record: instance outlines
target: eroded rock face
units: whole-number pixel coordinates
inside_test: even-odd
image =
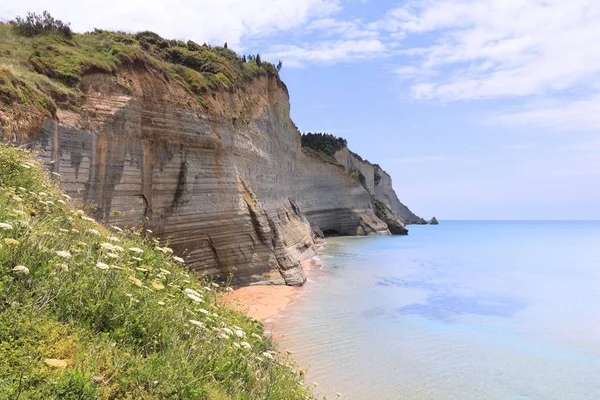
[[[408,231],[398,215],[389,208],[389,206],[382,201],[374,197],[373,198],[373,203],[376,216],[386,223],[391,233],[397,235],[407,235]]]
[[[231,275],[235,284],[259,283],[300,285],[306,280],[299,261],[314,255],[313,233],[352,235],[390,234],[387,225],[375,215],[369,192],[340,166],[324,162],[301,151],[300,135],[290,118],[288,94],[275,79],[261,78],[248,83],[243,92],[207,94],[205,108],[180,87],[151,72],[130,70],[121,72],[133,90],[126,93],[109,74],[90,74],[84,78],[81,87],[86,94],[84,106],[76,112],[59,110],[57,120],[46,120],[34,135],[10,133],[38,150],[41,158],[52,172],[60,173],[62,186],[74,198],[82,201],[97,219],[107,224],[123,226],[143,226],[170,244],[178,254],[185,255],[189,266],[224,280]]]
[[[335,160],[346,168],[345,169],[354,175],[368,192],[377,199],[383,202],[390,208],[392,212],[397,214],[403,224],[421,224],[422,220],[400,201],[392,185],[392,180],[390,175],[381,168],[361,159],[347,148],[344,148],[335,153]],[[390,216],[394,221],[397,217]]]

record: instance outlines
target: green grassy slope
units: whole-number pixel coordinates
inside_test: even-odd
[[[243,87],[246,80],[259,76],[276,76],[281,86],[286,87],[278,78],[278,71],[269,61],[257,63],[256,59],[246,61],[232,50],[217,46],[200,45],[191,41],[167,40],[152,32],[142,32],[135,34],[100,30],[67,36],[55,31],[44,32],[33,36],[22,35],[11,23],[0,23],[0,111],[13,110],[23,106],[30,107],[34,104],[51,117],[58,106],[65,108],[74,108],[81,102],[82,94],[78,87],[81,77],[87,73],[102,71],[113,75],[122,68],[133,68],[151,70],[162,75],[173,84],[180,84],[203,104],[203,96],[212,91],[226,90],[233,91]],[[128,89],[127,81],[118,81],[124,89]]]
[[[67,196],[60,191],[39,163],[27,151],[0,144],[0,399],[275,399],[287,400],[312,398],[291,362],[275,353],[260,324],[225,306],[219,300],[220,292],[226,289],[193,276],[170,250],[151,237],[151,233],[133,229],[125,232],[113,227],[103,227],[71,205]]]

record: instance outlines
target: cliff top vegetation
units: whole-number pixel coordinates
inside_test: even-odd
[[[260,59],[260,55],[241,56],[228,48],[226,43],[222,46],[214,46],[187,41],[165,39],[153,32],[147,31],[135,33],[113,32],[99,29],[81,34],[72,32],[68,24],[55,19],[45,12],[40,15],[31,13],[26,16],[7,23],[0,23],[0,106],[3,111],[33,106],[49,116],[54,115],[57,104],[66,108],[77,106],[82,95],[78,87],[81,78],[87,73],[102,72],[115,75],[121,68],[135,68],[151,70],[163,75],[166,80],[180,84],[202,102],[202,96],[212,91],[228,90],[232,91],[242,87],[246,80],[260,76],[276,77],[281,86],[286,87],[279,79],[278,71],[281,67],[281,62],[276,66]]]
[[[340,137],[335,137],[334,135],[327,133],[309,133],[311,132],[302,134],[301,141],[302,146],[310,148],[323,153],[332,158],[334,157],[336,152],[347,146],[347,141]]]
[[[40,163],[24,150],[0,144],[0,301],[0,399],[204,399],[213,400],[236,399],[270,399],[287,400],[313,398],[291,361],[275,352],[270,341],[264,337],[261,324],[225,306],[220,300],[220,293],[228,289],[194,275],[185,268],[182,259],[173,255],[171,250],[141,229],[122,230],[116,227],[104,227],[72,205],[68,196],[61,192]]]

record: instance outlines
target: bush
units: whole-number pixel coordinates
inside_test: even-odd
[[[307,133],[302,135],[301,142],[303,147],[308,147],[326,154],[331,157],[334,157],[335,153],[343,148],[347,146],[347,141],[340,137],[336,137],[333,135],[326,133]]]
[[[69,23],[65,23],[52,17],[46,10],[40,15],[35,13],[29,12],[26,14],[25,18],[17,17],[12,22],[13,25],[18,32],[26,36],[34,36],[46,33],[57,32],[70,39],[72,37],[72,33]]]

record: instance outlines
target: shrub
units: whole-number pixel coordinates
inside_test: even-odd
[[[301,142],[303,147],[308,147],[326,154],[331,157],[334,157],[335,153],[343,148],[347,146],[347,141],[340,137],[336,137],[333,135],[326,133],[307,133],[302,135]]]
[[[68,38],[72,38],[72,33],[69,23],[65,23],[52,17],[46,10],[41,15],[36,13],[28,12],[24,18],[20,17],[16,17],[12,24],[18,32],[26,36],[34,36],[46,33],[57,32]]]

